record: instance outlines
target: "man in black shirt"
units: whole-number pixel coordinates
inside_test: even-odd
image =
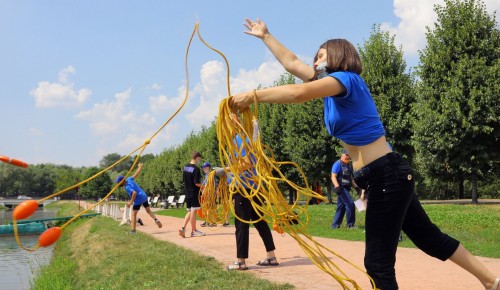
[[[185,188],[185,193],[187,209],[187,214],[186,214],[183,227],[179,231],[179,235],[185,238],[185,229],[188,223],[191,222],[191,237],[199,237],[207,235],[196,228],[196,214],[198,209],[200,209],[199,197],[200,187],[202,186],[201,179],[201,174],[200,170],[197,165],[201,160],[202,157],[200,153],[195,151],[192,155],[190,163],[184,166],[183,173],[183,180]]]

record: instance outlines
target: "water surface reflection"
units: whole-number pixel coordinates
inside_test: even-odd
[[[36,276],[41,265],[46,265],[50,260],[53,247],[41,248],[34,252],[28,252],[20,248],[17,244],[13,236],[0,236],[0,289],[11,290],[24,290],[30,289],[32,282]],[[28,248],[33,248],[37,243],[39,235],[29,235],[20,237],[23,244]],[[37,219],[55,217],[55,211],[45,210],[38,210],[28,219]],[[5,224],[6,221],[11,221],[12,210],[0,211],[0,224]]]

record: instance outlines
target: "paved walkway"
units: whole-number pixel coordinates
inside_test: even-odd
[[[288,235],[282,236],[273,231],[276,248],[276,254],[280,263],[279,267],[267,267],[255,266],[257,261],[265,257],[265,249],[256,229],[250,228],[250,251],[248,260],[249,272],[261,278],[276,282],[293,284],[299,289],[343,289],[331,276],[322,271],[313,264],[299,246],[295,240]],[[397,254],[396,273],[400,289],[404,290],[437,289],[455,289],[459,290],[484,289],[481,284],[471,275],[449,261],[444,262],[430,257],[417,249],[399,248]],[[157,239],[170,242],[199,253],[206,256],[210,256],[226,265],[236,260],[236,249],[234,233],[234,226],[226,227],[219,226],[214,228],[198,228],[208,234],[204,237],[190,238],[183,238],[178,235],[178,230],[184,221],[178,218],[163,216],[157,216],[164,225],[160,230],[142,208],[138,215],[145,222],[144,226],[137,225],[137,230],[149,234]],[[363,268],[364,242],[354,242],[323,238],[315,238],[319,243],[340,254],[357,265]],[[371,289],[368,279],[355,268],[344,265],[340,267],[364,289]],[[500,259],[478,257],[491,271],[500,275]]]

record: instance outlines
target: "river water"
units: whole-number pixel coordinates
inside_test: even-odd
[[[45,248],[40,248],[36,251],[32,252],[25,251],[18,246],[13,236],[0,236],[0,289],[5,290],[25,290],[30,289],[37,274],[41,266],[48,264],[52,255],[52,246]],[[37,244],[39,235],[24,235],[19,237],[24,246],[28,248],[32,248]],[[35,212],[29,219],[51,218],[56,216],[56,211],[42,209]],[[12,221],[12,210],[0,211],[0,224],[5,224],[5,220]]]

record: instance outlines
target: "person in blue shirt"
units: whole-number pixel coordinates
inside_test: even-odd
[[[347,151],[343,150],[340,159],[333,164],[331,172],[331,179],[334,186],[334,191],[337,195],[337,207],[331,227],[333,229],[339,228],[342,223],[345,214],[346,217],[346,227],[349,229],[355,227],[355,208],[354,201],[350,193],[351,186],[353,185],[352,174],[352,167],[350,163],[350,159]]]
[[[153,218],[157,226],[160,228],[162,227],[162,223],[157,219],[155,215],[151,210],[148,201],[146,193],[144,191],[135,181],[141,170],[142,170],[143,164],[139,163],[136,171],[133,176],[129,177],[125,180],[123,175],[118,176],[115,181],[116,183],[120,183],[120,186],[125,186],[125,189],[130,199],[127,203],[128,208],[133,205],[133,209],[131,221],[132,221],[131,226],[132,228],[131,233],[136,233],[137,214],[141,207],[141,205],[145,208],[146,212]]]
[[[365,228],[366,234],[365,267],[369,275],[374,279],[376,287],[383,289],[398,289],[395,273],[395,263],[399,234],[401,230],[424,252],[443,261],[449,259],[472,274],[487,288],[499,286],[493,274],[456,240],[445,234],[432,223],[416,197],[414,176],[411,166],[398,154],[396,154],[388,147],[384,129],[374,101],[366,84],[361,76],[363,70],[361,60],[354,46],[346,39],[331,39],[321,44],[314,58],[314,62],[312,67],[304,63],[273,36],[263,21],[246,19],[246,34],[260,38],[286,70],[303,81],[303,83],[285,85],[244,92],[231,97],[229,101],[230,108],[235,111],[245,109],[255,101],[261,103],[300,103],[320,98],[324,100],[324,119],[326,128],[331,135],[340,140],[342,147],[347,150],[352,160],[354,180],[359,187],[367,190],[369,195],[366,216]]]

